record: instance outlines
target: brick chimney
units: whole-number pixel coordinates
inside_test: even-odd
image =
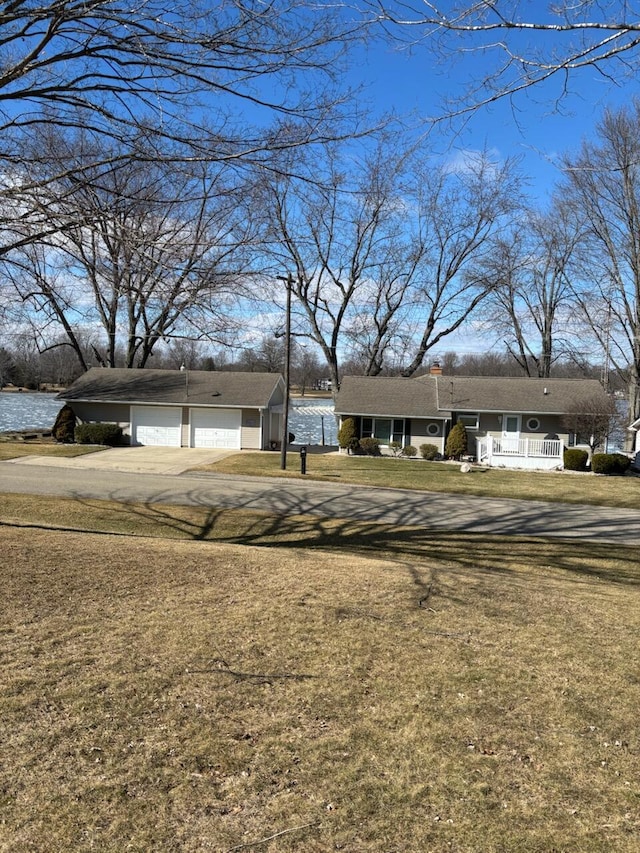
[[[442,375],[443,371],[439,361],[434,361],[430,368],[430,375]]]

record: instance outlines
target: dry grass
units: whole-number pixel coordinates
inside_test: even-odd
[[[30,455],[62,457],[74,457],[102,450],[102,447],[72,444],[60,444],[51,440],[40,440],[18,441],[1,439],[0,444],[0,461],[4,461]]]
[[[428,536],[420,531],[389,528],[228,512],[206,517],[200,509],[44,501],[10,497],[0,535],[3,556],[0,643],[3,691],[0,697],[0,849],[5,853],[29,851],[289,851],[369,853],[428,851],[638,851],[639,813],[637,708],[640,700],[637,636],[640,630],[640,572],[632,550],[491,537]],[[120,534],[51,530],[46,524],[81,521],[87,526],[110,528]],[[227,544],[230,539],[273,546]],[[121,535],[134,526],[143,536]],[[363,546],[379,556],[360,557]]]

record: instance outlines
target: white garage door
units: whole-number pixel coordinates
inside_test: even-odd
[[[213,410],[201,409],[191,409],[190,413],[191,433],[191,447],[202,448],[241,449],[241,411],[234,409],[217,409]]]
[[[142,406],[133,406],[132,411],[132,443],[136,445],[149,445],[154,446],[181,447],[181,408]]]

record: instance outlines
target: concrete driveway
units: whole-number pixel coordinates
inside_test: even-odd
[[[112,448],[72,458],[26,456],[12,461],[16,464],[79,469],[81,470],[116,471],[133,473],[165,474],[180,474],[190,469],[216,461],[226,456],[237,453],[237,450],[223,450],[199,448],[178,448],[142,446]]]

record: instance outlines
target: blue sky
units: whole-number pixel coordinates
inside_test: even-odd
[[[640,94],[640,86],[627,78],[618,85],[607,81],[596,70],[587,68],[571,77],[571,93],[561,101],[558,109],[554,108],[554,101],[559,91],[560,81],[550,82],[520,94],[511,102],[505,100],[488,108],[482,108],[469,117],[455,135],[444,126],[435,141],[439,150],[445,151],[448,145],[460,150],[489,148],[504,158],[511,156],[522,157],[522,170],[531,178],[530,192],[543,200],[559,174],[555,161],[559,154],[578,148],[583,138],[591,135],[605,106],[620,107]],[[367,85],[366,96],[376,110],[392,109],[401,114],[413,114],[416,119],[437,115],[444,98],[460,93],[467,74],[479,73],[483,69],[472,64],[484,62],[478,53],[446,70],[436,65],[424,44],[415,46],[413,54],[378,44],[370,49],[352,72],[353,80],[362,80]]]
[[[556,103],[561,80],[553,81],[520,94],[512,101],[505,100],[473,113],[454,134],[445,123],[432,138],[437,151],[453,157],[455,152],[488,149],[498,158],[521,157],[521,170],[528,179],[528,190],[534,201],[543,205],[561,175],[557,162],[559,155],[579,149],[583,139],[593,137],[597,123],[605,107],[620,108],[640,94],[638,82],[627,78],[618,85],[606,79],[594,69],[586,68],[571,78],[569,94]],[[417,44],[412,54],[377,44],[371,47],[352,70],[352,82],[365,82],[367,99],[375,111],[393,110],[399,114],[412,114],[415,120],[438,115],[444,99],[460,93],[467,75],[483,71],[472,64],[483,61],[477,53],[446,69],[437,65],[424,45]],[[454,350],[460,354],[486,351],[489,339],[476,336],[471,324],[443,340],[439,352]]]

